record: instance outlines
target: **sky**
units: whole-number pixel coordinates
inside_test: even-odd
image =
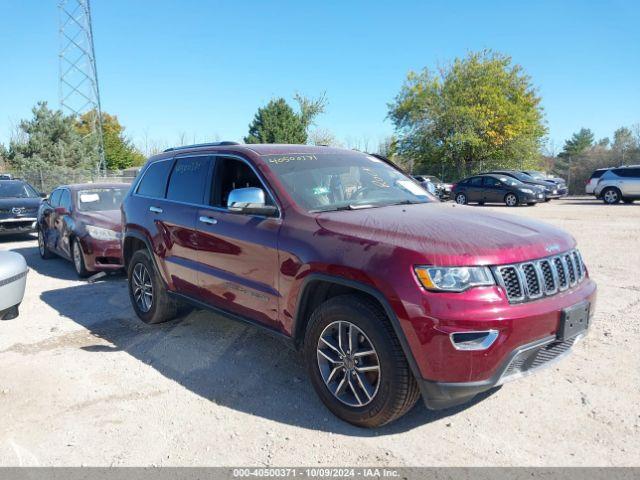
[[[394,129],[387,117],[387,104],[394,99],[409,71],[441,66],[474,50],[489,48],[508,54],[527,71],[542,98],[552,148],[559,152],[565,139],[582,127],[592,128],[597,138],[612,137],[615,128],[640,123],[640,1],[421,1],[247,1],[91,0],[96,57],[103,111],[117,115],[129,135],[141,147],[154,143],[170,147],[181,141],[242,140],[257,109],[274,97],[283,97],[292,103],[295,92],[315,98],[325,91],[328,102],[326,112],[317,119],[318,127],[329,130],[344,144],[369,144],[371,150]],[[31,108],[40,99],[58,108],[58,0],[0,0],[0,142],[7,143],[13,125],[30,115]]]

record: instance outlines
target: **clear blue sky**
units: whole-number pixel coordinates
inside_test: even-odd
[[[550,133],[558,148],[570,134],[583,126],[591,128],[598,137],[610,136],[618,126],[640,123],[640,2],[634,0],[590,1],[398,1],[326,1],[252,2],[234,1],[92,0],[95,43],[103,110],[117,115],[138,144],[144,135],[173,145],[182,131],[199,141],[212,138],[241,140],[257,108],[276,95],[290,99],[296,91],[313,97],[325,91],[329,100],[327,113],[318,119],[319,126],[331,130],[340,140],[369,138],[372,147],[394,129],[386,119],[386,105],[398,91],[408,71],[444,63],[471,50],[490,48],[507,53],[527,70],[542,95]],[[30,115],[30,108],[41,98],[58,107],[57,0],[0,0],[0,142],[7,141],[11,123]]]

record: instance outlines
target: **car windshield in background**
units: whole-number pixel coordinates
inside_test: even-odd
[[[0,184],[0,198],[38,198],[39,194],[29,185],[23,182],[9,181],[2,181]]]
[[[504,176],[500,176],[499,179],[501,182],[509,186],[522,186],[523,184],[522,182],[518,180],[511,177]]]
[[[351,154],[338,154],[330,153],[263,155],[270,168],[282,182],[295,202],[311,212],[378,207],[399,204],[425,203],[435,201],[434,197],[413,180],[383,161],[375,157],[355,152]]]
[[[128,190],[128,188],[98,188],[83,190],[78,192],[78,210],[85,212],[92,212],[114,210],[118,210],[119,209]]]
[[[547,177],[541,173],[539,172],[528,172],[528,175],[534,179],[537,180],[547,180]]]

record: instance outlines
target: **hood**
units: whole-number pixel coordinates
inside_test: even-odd
[[[575,246],[575,240],[567,233],[548,224],[512,215],[495,213],[474,207],[439,203],[429,203],[417,205],[395,206],[347,211],[319,213],[316,218],[317,222],[326,232],[367,241],[374,245],[380,243],[388,246],[414,251],[417,263],[447,266],[482,265],[496,265],[520,262],[545,257],[571,249]]]
[[[14,207],[32,209],[37,209],[42,201],[42,198],[0,198],[0,210],[4,210],[14,208]]]
[[[120,232],[122,231],[121,220],[121,210],[111,210],[107,211],[87,212],[76,212],[76,220],[83,223],[86,225],[90,225],[104,228]]]

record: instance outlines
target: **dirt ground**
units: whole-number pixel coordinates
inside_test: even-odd
[[[373,431],[355,428],[333,417],[315,395],[296,354],[257,330],[201,311],[161,326],[146,326],[136,319],[130,306],[124,277],[118,275],[94,284],[77,280],[71,264],[61,259],[40,260],[35,239],[0,238],[0,247],[24,254],[31,269],[20,319],[0,323],[0,465],[145,465],[413,466],[432,465],[527,465],[532,466],[585,465],[640,465],[640,204],[609,206],[589,199],[567,199],[531,208],[478,207],[541,219],[568,230],[575,236],[591,275],[599,285],[599,299],[592,331],[567,359],[530,377],[506,384],[503,388],[468,405],[443,412],[430,412],[420,403],[407,416],[389,426]]]

